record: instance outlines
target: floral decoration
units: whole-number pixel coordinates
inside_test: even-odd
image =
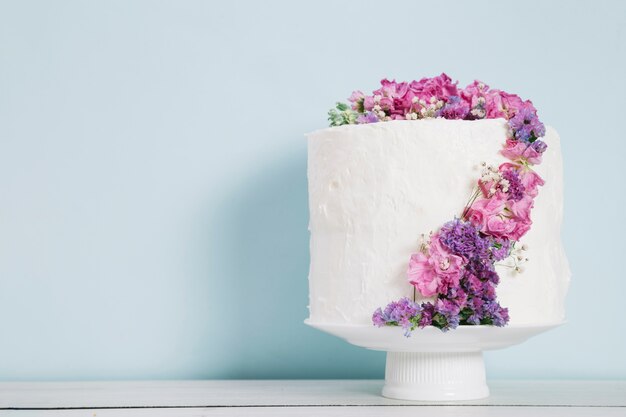
[[[401,326],[408,337],[415,328],[433,326],[445,331],[461,325],[486,325],[505,326],[509,320],[508,309],[500,305],[496,296],[496,288],[500,279],[495,269],[495,263],[510,259],[508,266],[522,273],[527,245],[519,245],[519,240],[527,233],[532,224],[530,214],[540,186],[545,185],[543,180],[531,167],[540,163],[547,146],[541,139],[545,134],[545,129],[532,102],[497,89],[491,89],[484,83],[476,81],[462,89],[445,74],[439,76],[410,82],[381,81],[381,87],[369,95],[357,90],[348,99],[350,104],[340,103],[328,113],[331,126],[432,118],[471,120],[501,118],[507,119],[509,131],[501,153],[508,161],[496,167],[482,163],[482,173],[468,202],[458,217],[446,223],[427,237],[422,236],[422,242],[408,261],[407,280],[413,287],[413,299],[403,298],[375,311],[371,320],[375,326]],[[417,303],[416,292],[431,300]]]

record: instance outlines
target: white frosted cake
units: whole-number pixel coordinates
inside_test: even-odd
[[[310,322],[324,324],[371,324],[374,310],[402,297],[416,297],[416,301],[430,299],[414,291],[407,279],[408,260],[420,245],[420,235],[435,231],[444,223],[460,216],[481,174],[481,162],[497,166],[507,161],[500,152],[510,132],[506,120],[502,118],[475,120],[449,120],[441,118],[425,118],[421,120],[397,120],[366,124],[352,124],[319,130],[308,135],[308,175],[310,218]],[[560,235],[563,194],[562,164],[559,137],[555,129],[547,128],[543,139],[547,145],[542,163],[533,168],[545,181],[534,201],[532,212],[532,227],[520,240],[527,248],[523,274],[503,262],[494,264],[500,279],[497,289],[498,302],[509,310],[510,324],[548,324],[564,321],[564,302],[570,274]]]

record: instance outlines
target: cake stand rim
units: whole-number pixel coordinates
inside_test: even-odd
[[[566,321],[538,324],[514,324],[502,327],[498,327],[490,325],[460,326],[447,332],[442,332],[439,328],[429,327],[413,331],[410,337],[405,337],[402,329],[398,327],[388,327],[378,328],[372,325],[343,323],[339,324],[317,323],[305,318],[304,323],[309,326],[342,339],[354,345],[372,350],[403,352],[467,352],[502,349],[525,342],[529,338],[567,323]]]

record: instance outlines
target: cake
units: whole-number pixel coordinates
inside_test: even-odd
[[[309,322],[319,324],[398,325],[409,331],[432,325],[447,331],[461,325],[534,325],[560,323],[565,319],[564,305],[570,274],[560,235],[563,201],[562,159],[557,131],[540,123],[531,102],[476,82],[461,90],[445,75],[408,83],[382,81],[382,87],[369,96],[357,91],[350,97],[351,106],[341,104],[329,114],[332,126],[308,134],[308,177],[310,220]],[[466,248],[467,238],[460,243],[449,239],[453,230],[473,237],[471,252]],[[474,262],[483,262],[484,276],[475,271]]]

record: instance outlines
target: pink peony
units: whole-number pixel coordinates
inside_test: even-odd
[[[504,156],[514,161],[521,161],[525,160],[532,164],[537,164],[541,163],[541,153],[537,152],[529,143],[525,143],[514,139],[507,139],[503,149],[501,152]]]
[[[411,256],[407,273],[409,278],[409,282],[417,288],[423,296],[429,297],[441,293],[446,293],[448,288],[458,286],[462,274],[462,270],[465,263],[463,258],[449,252],[440,242],[438,235],[434,235],[431,239],[428,255],[421,252]]]

